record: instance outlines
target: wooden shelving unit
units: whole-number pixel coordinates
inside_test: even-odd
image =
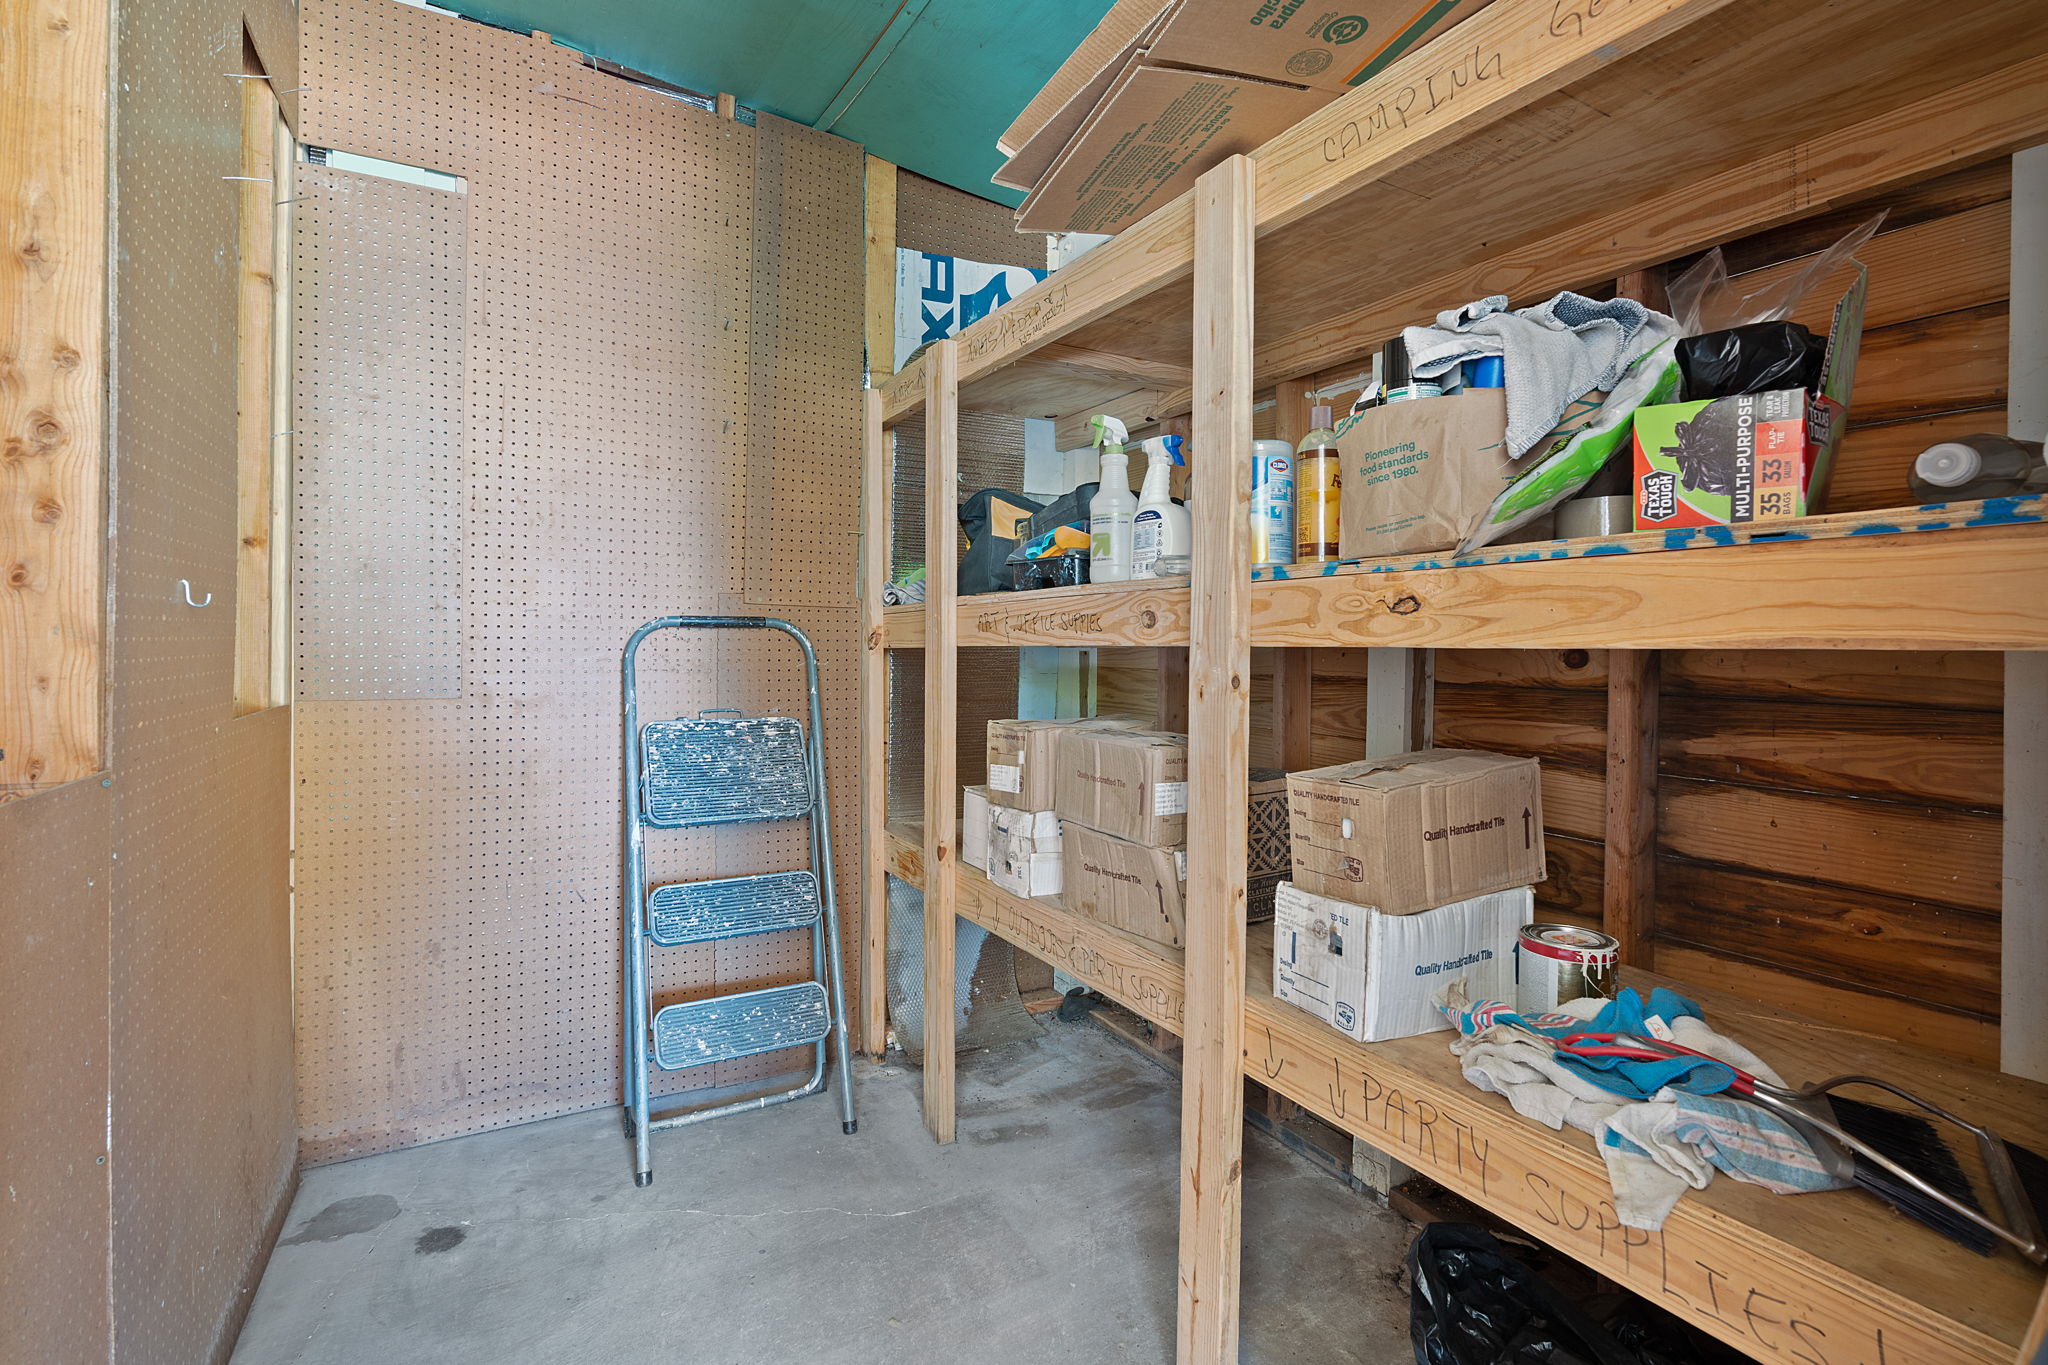
[[[1603,1165],[1582,1136],[1549,1133],[1463,1082],[1441,1036],[1357,1045],[1271,999],[1268,936],[1244,926],[1243,802],[1203,799],[1245,786],[1251,647],[2048,650],[2048,512],[2040,498],[1816,518],[1748,530],[1513,546],[1470,557],[1337,564],[1309,575],[1251,570],[1246,481],[1254,388],[1355,362],[1401,325],[1486,292],[1526,297],[1585,285],[2048,140],[2048,6],[1986,0],[1945,6],[1939,25],[1906,0],[1501,0],[1257,151],[1215,167],[1192,192],[923,356],[868,397],[863,764],[870,998],[878,1001],[887,874],[924,888],[927,997],[951,992],[953,920],[962,915],[1067,971],[1184,1039],[1179,1360],[1214,1365],[1236,1360],[1242,1077],[1251,1076],[1760,1360],[1839,1365],[2013,1360],[2041,1291],[2040,1274],[2013,1256],[1973,1257],[1855,1192],[1784,1199],[1726,1180],[1684,1200],[1660,1234],[1618,1227]],[[957,862],[956,650],[1024,645],[1185,646],[1192,795],[1186,951],[1178,954],[1067,913],[1055,900],[1020,901]],[[1190,580],[959,598],[955,588],[957,419],[963,408],[1076,422],[1101,410],[1137,423],[1190,415],[1197,560]],[[2048,1149],[2048,1089],[1695,990],[1717,1017],[1801,1079],[1849,1060],[1990,1117],[2018,1141]],[[892,425],[920,415],[926,429],[927,601],[884,609]],[[883,826],[887,651],[925,651],[925,816],[919,828]],[[952,1016],[926,1011],[926,1119],[941,1142],[953,1137]],[[1647,856],[1627,791],[1609,791],[1609,899],[1640,885],[1612,862]],[[885,1022],[869,1010],[862,1044],[879,1054]]]

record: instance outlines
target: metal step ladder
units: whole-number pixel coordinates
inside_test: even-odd
[[[678,616],[653,619],[632,633],[623,652],[625,891],[624,1105],[626,1130],[634,1142],[637,1186],[651,1184],[650,1132],[798,1099],[824,1089],[829,1038],[835,1051],[844,1133],[856,1131],[824,774],[821,704],[815,651],[805,633],[787,621],[766,617]],[[687,719],[638,723],[636,671],[637,650],[651,634],[669,629],[769,629],[789,634],[801,648],[806,668],[809,725],[787,716],[753,716],[721,707]],[[812,980],[670,1005],[652,1014],[647,948],[680,946],[807,927],[812,935]],[[648,886],[645,866],[644,831],[787,819],[809,819],[809,869]],[[806,1044],[816,1049],[810,1077],[798,1088],[657,1116],[649,1113],[648,1065],[672,1071]]]

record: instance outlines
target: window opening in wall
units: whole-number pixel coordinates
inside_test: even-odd
[[[466,181],[463,177],[431,169],[335,149],[308,145],[305,149],[305,159],[310,163],[456,193],[466,193]]]

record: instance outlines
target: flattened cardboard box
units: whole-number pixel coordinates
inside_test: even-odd
[[[994,807],[989,825],[987,874],[997,886],[1018,896],[1029,898],[1059,894],[1062,884],[1063,838],[1061,821],[1050,811],[1026,812]]]
[[[1347,0],[1341,5],[1320,4],[1312,0],[1180,0],[1146,52],[1152,62],[1234,72],[1337,94],[1363,83],[1406,52],[1486,6],[1491,0]]]
[[[1062,730],[1075,727],[1138,728],[1147,723],[1135,716],[1112,714],[1094,717],[1053,720],[1001,719],[987,722],[988,798],[993,805],[1025,811],[1051,810],[1054,805],[1054,777],[1057,765],[1057,737]]]
[[[1188,792],[1187,736],[1158,731],[1071,727],[1057,732],[1058,761],[1052,807],[1062,820],[1155,848],[1177,847],[1185,842]]]
[[[1063,904],[1069,911],[1168,946],[1179,947],[1184,944],[1186,857],[1185,851],[1144,846],[1073,823],[1063,825]]]
[[[1451,1028],[1433,999],[1450,982],[1463,978],[1471,1000],[1514,1000],[1517,932],[1533,918],[1533,892],[1525,887],[1490,893],[1410,915],[1391,915],[1370,907],[1307,892],[1286,881],[1276,891],[1273,989],[1277,998],[1313,1014],[1339,1031],[1363,1042],[1384,1041]]]
[[[1537,883],[1546,877],[1538,761],[1474,750],[1430,749],[1289,774],[1289,812],[1294,880],[1303,890],[1398,914],[1410,914],[1491,892]]]
[[[988,790],[984,785],[963,787],[963,804],[961,820],[961,857],[966,864],[986,873],[989,867],[991,812]]]
[[[1002,140],[1013,160],[995,176],[997,183],[1032,191],[1017,215],[1021,230],[1116,232],[1189,189],[1198,175],[1233,153],[1253,151],[1349,88],[1369,80],[1400,56],[1491,2],[1487,0],[1434,0],[1417,9],[1415,0],[1356,0],[1338,9],[1290,0],[1187,0],[1152,6],[1159,16],[1145,23],[1143,3],[1115,7]]]
[[[1150,36],[1171,0],[1116,0],[1091,32],[1079,44],[997,140],[997,150],[1007,157],[1015,157],[1020,149],[1036,138],[1059,112],[1081,96],[1093,79]]]
[[[1245,76],[1150,66],[1140,59],[1122,73],[1094,113],[1055,160],[1017,212],[1019,231],[1115,233],[1189,189],[1202,172],[1233,154],[1248,153],[1334,98],[1332,94]]]

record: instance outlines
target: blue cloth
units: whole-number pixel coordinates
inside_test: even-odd
[[[1469,1037],[1502,1021],[1557,1040],[1576,1033],[1617,1033],[1652,1039],[1646,1019],[1656,1015],[1668,1023],[1684,1017],[1705,1020],[1695,1002],[1659,986],[1646,1001],[1632,988],[1626,988],[1589,1020],[1554,1014],[1521,1016],[1497,1002],[1480,1002],[1452,1019],[1462,1033]],[[1712,1058],[1684,1056],[1652,1061],[1634,1061],[1611,1057],[1581,1058],[1562,1051],[1555,1053],[1557,1062],[1595,1085],[1627,1099],[1647,1099],[1666,1087],[1694,1094],[1711,1094],[1726,1090],[1734,1081],[1735,1069]]]
[[[1609,1056],[1583,1057],[1560,1050],[1557,1061],[1589,1081],[1628,1099],[1648,1099],[1666,1087],[1692,1094],[1714,1094],[1725,1090],[1735,1081],[1735,1068],[1711,1058],[1683,1056],[1641,1062]],[[1694,1002],[1659,986],[1646,1003],[1633,988],[1624,990],[1592,1019],[1574,1029],[1553,1031],[1553,1036],[1567,1036],[1570,1032],[1617,1033],[1648,1039],[1654,1038],[1645,1018],[1659,1015],[1667,1024],[1683,1017],[1703,1018]]]

